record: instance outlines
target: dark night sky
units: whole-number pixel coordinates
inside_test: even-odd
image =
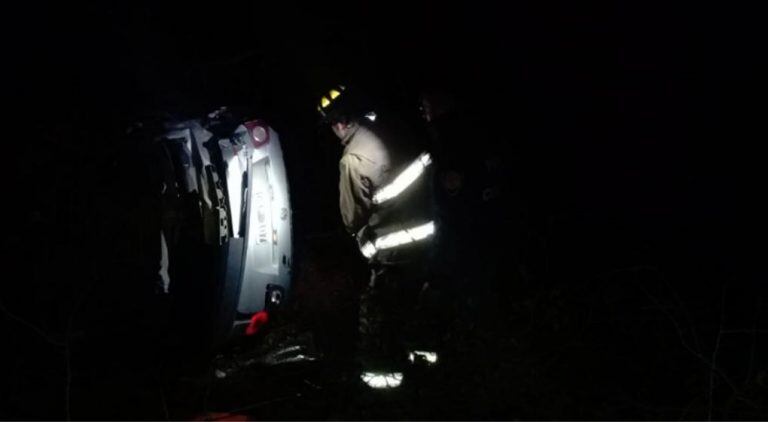
[[[574,209],[613,216],[640,212],[643,216],[676,215],[671,221],[713,228],[743,211],[735,211],[756,177],[741,141],[747,138],[756,107],[750,107],[754,90],[749,81],[760,58],[753,51],[759,36],[748,11],[711,6],[542,3],[493,4],[489,2],[424,2],[397,4],[389,2],[314,2],[303,6],[287,2],[238,4],[118,5],[28,4],[4,31],[11,55],[11,98],[26,130],[54,134],[45,138],[98,160],[100,149],[119,148],[100,136],[71,135],[83,131],[116,130],[144,114],[160,111],[200,114],[222,104],[241,105],[270,120],[296,152],[300,168],[319,154],[327,158],[323,172],[334,167],[333,153],[318,147],[314,108],[318,93],[339,82],[354,82],[405,110],[411,106],[415,87],[436,82],[456,91],[494,133],[492,142],[514,151],[522,188],[553,211]],[[707,235],[701,240],[719,249],[726,243]],[[62,133],[77,137],[62,142]]]
[[[268,119],[297,146],[316,135],[313,111],[318,93],[339,82],[356,82],[397,105],[412,106],[413,89],[434,80],[457,91],[497,134],[493,141],[531,155],[531,169],[524,176],[536,182],[538,195],[554,187],[559,202],[576,200],[599,209],[607,195],[614,199],[608,205],[623,209],[696,208],[702,200],[710,210],[739,200],[729,186],[745,186],[751,165],[740,165],[745,150],[738,141],[746,138],[756,107],[750,106],[754,90],[749,80],[760,58],[753,52],[759,38],[753,13],[735,8],[725,10],[718,6],[540,3],[426,2],[344,2],[217,4],[187,2],[184,6],[130,3],[118,5],[26,4],[3,30],[11,67],[10,91],[23,128],[72,132],[72,128],[121,127],[141,115],[161,110],[196,114],[222,104],[243,105]],[[83,136],[69,144],[104,145],[104,139]],[[724,198],[713,202],[707,185]]]

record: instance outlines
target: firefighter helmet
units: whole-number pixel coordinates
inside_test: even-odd
[[[328,118],[332,113],[334,111],[338,110],[346,101],[347,96],[345,93],[346,87],[342,85],[338,85],[338,86],[329,90],[328,93],[324,94],[320,99],[317,109],[323,118]]]

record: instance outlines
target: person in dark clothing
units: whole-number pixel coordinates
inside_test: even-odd
[[[471,325],[483,314],[490,314],[499,292],[500,270],[515,266],[515,253],[508,246],[515,239],[508,239],[509,233],[506,229],[509,218],[508,203],[504,200],[508,182],[503,155],[493,143],[498,137],[488,132],[487,125],[474,120],[468,110],[462,108],[453,95],[444,89],[432,88],[422,90],[420,97],[420,109],[435,157],[436,169],[435,195],[438,220],[441,228],[437,256],[439,276],[447,297],[451,301],[454,314],[452,320]]]

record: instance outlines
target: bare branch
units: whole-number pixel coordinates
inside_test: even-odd
[[[675,290],[667,278],[660,273],[659,276],[664,282],[667,288],[671,293],[678,305],[686,319],[690,327],[695,327],[694,323],[690,313],[684,303]],[[693,339],[696,350],[700,352],[701,350],[701,344],[698,337],[696,329],[691,329],[691,335]]]
[[[746,402],[753,406],[757,407],[755,404],[742,396],[739,390],[734,384],[720,369],[713,365],[711,361],[692,348],[685,339],[682,329],[675,318],[662,306],[658,299],[657,299],[640,284],[640,287],[649,299],[660,308],[662,312],[666,315],[675,328],[682,345],[682,346],[709,368],[717,374],[731,389],[735,393],[739,395],[741,400]]]
[[[72,379],[71,360],[71,353],[69,341],[67,341],[66,348],[65,356],[66,362],[66,373],[65,396],[65,404],[66,420],[71,422],[71,383]]]
[[[17,316],[10,311],[4,304],[0,299],[0,310],[9,318],[26,327],[42,338],[47,342],[55,346],[60,347],[65,347],[64,343],[57,341],[53,339],[46,333],[41,329],[36,326],[30,322],[22,318]]]
[[[757,332],[753,331],[752,336],[752,343],[751,347],[749,364],[746,376],[747,383],[751,379],[754,367],[755,357],[757,342]],[[758,297],[756,306],[755,311],[755,316],[753,322],[753,330],[756,328],[759,315],[761,307],[762,298]]]
[[[161,384],[160,394],[161,392],[161,402],[163,407],[164,415],[166,421],[170,420],[170,415],[167,403],[167,401],[165,393],[165,389]]]
[[[66,410],[66,415],[67,421],[71,421],[71,390],[73,371],[72,373],[71,356],[71,351],[73,339],[72,332],[73,334],[74,320],[76,315],[81,306],[89,295],[96,283],[96,277],[93,280],[82,293],[73,306],[68,317],[67,321],[65,349],[66,369],[66,388],[65,392]]]
[[[717,354],[721,343],[723,327],[725,315],[725,306],[726,300],[727,284],[723,284],[723,291],[721,295],[721,309],[718,333],[716,339],[715,346],[712,353],[711,364],[711,368],[709,380],[709,397],[708,416],[708,420],[712,421],[712,415],[714,400],[714,384],[716,365]]]
[[[750,335],[759,334],[766,334],[768,333],[768,329],[732,329],[728,330],[724,330],[720,332],[723,334],[752,334]]]

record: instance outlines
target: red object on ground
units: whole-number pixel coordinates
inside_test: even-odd
[[[254,314],[251,319],[249,324],[246,329],[245,334],[249,336],[257,334],[263,326],[267,324],[268,320],[268,313],[265,311],[261,311]]]

